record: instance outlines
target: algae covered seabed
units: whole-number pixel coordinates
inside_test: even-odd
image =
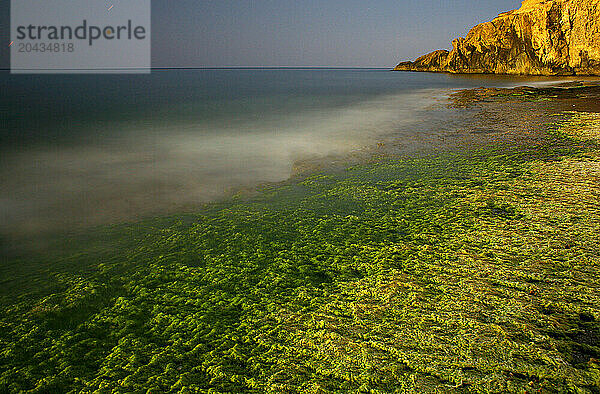
[[[287,392],[600,392],[600,148],[600,87],[575,84],[559,88],[477,89],[455,93],[447,103],[470,121],[442,138],[449,143],[408,155],[392,144],[365,153],[365,159],[339,168],[319,171],[282,184],[261,186],[255,193],[242,193],[226,202],[210,205],[200,212],[99,229],[57,242],[45,256],[9,257],[1,264],[0,391],[69,392]]]

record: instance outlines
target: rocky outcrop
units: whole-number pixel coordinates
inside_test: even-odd
[[[439,50],[423,56],[412,62],[402,62],[394,69],[401,71],[420,71],[462,73],[483,73],[537,75],[600,75],[600,0],[524,0],[520,9],[501,14],[493,20],[473,27],[465,38],[454,39],[452,51]]]

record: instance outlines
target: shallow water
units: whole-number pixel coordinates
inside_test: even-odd
[[[264,182],[276,182],[289,178],[295,162],[306,158],[345,153],[389,141],[414,144],[413,137],[436,132],[450,116],[442,98],[452,89],[485,86],[509,86],[550,82],[547,78],[494,77],[389,72],[376,69],[239,69],[235,70],[155,70],[151,75],[52,75],[36,76],[0,74],[0,236],[6,244],[17,242],[21,237],[136,219],[188,209],[222,197],[232,190],[249,187]]]

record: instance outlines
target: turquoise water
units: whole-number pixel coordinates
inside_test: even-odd
[[[276,182],[289,178],[295,162],[307,158],[346,153],[384,141],[409,139],[411,135],[430,132],[449,114],[441,98],[453,89],[483,86],[516,85],[531,81],[527,79],[390,72],[378,69],[209,69],[203,70],[155,70],[149,75],[19,75],[0,73],[0,236],[7,238],[130,220],[187,209],[220,198],[232,189],[250,187],[262,182]]]

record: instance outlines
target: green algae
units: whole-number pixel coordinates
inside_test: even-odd
[[[22,280],[17,298],[4,292],[0,325],[0,391],[69,392],[338,392],[598,392],[600,384],[600,249],[596,238],[600,227],[600,152],[595,144],[581,141],[579,130],[587,128],[597,115],[565,113],[558,117],[553,131],[536,144],[515,146],[510,142],[422,156],[393,158],[350,167],[341,172],[316,174],[294,184],[266,186],[253,197],[240,196],[194,215],[183,215],[98,230],[114,241],[115,249],[99,254],[88,237],[77,246],[78,251],[44,263],[42,273],[22,272],[37,279],[32,285]]]
[[[600,142],[600,114],[594,112],[570,111],[566,111],[563,113],[571,115],[568,118],[560,122],[558,132],[564,135],[575,138],[575,139]]]

